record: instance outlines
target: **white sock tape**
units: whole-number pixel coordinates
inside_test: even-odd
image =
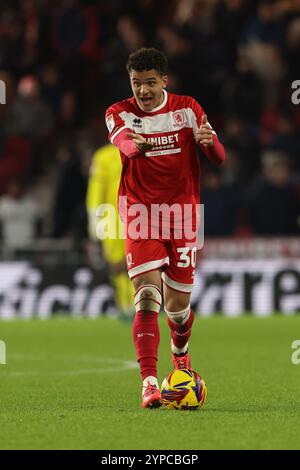
[[[183,324],[188,320],[190,313],[190,303],[186,308],[180,311],[174,312],[168,311],[165,307],[165,311],[167,315],[170,319],[172,321],[175,323]]]
[[[160,289],[156,285],[147,284],[138,288],[134,297],[136,312],[145,310],[152,311],[159,313],[161,307],[162,301],[162,297]]]

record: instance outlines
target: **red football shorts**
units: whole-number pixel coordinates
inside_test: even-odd
[[[143,239],[133,240],[126,237],[126,256],[128,272],[131,279],[141,274],[155,270],[162,269],[162,281],[169,287],[179,292],[190,293],[192,290],[195,271],[197,250],[196,244],[196,240],[176,239],[173,232],[168,240],[162,239]]]

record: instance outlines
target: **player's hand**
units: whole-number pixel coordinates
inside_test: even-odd
[[[207,120],[207,116],[203,115],[200,127],[197,132],[198,140],[199,143],[205,147],[209,147],[214,145],[213,136],[213,130]]]
[[[143,136],[139,134],[127,132],[127,136],[131,138],[136,145],[140,152],[144,154],[145,153],[148,151],[153,149],[154,145],[153,143],[149,143]]]

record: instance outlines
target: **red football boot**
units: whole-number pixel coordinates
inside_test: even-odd
[[[160,391],[155,385],[152,385],[149,381],[143,394],[142,399],[142,408],[157,408],[161,406],[162,406],[162,399]]]
[[[189,353],[187,353],[183,355],[177,355],[173,353],[172,354],[172,360],[174,365],[174,369],[176,370],[187,369],[191,369],[191,362]]]

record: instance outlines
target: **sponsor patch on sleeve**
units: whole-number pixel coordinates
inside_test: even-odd
[[[113,115],[111,114],[106,117],[106,124],[108,129],[110,133],[112,132],[115,126],[115,123]]]

